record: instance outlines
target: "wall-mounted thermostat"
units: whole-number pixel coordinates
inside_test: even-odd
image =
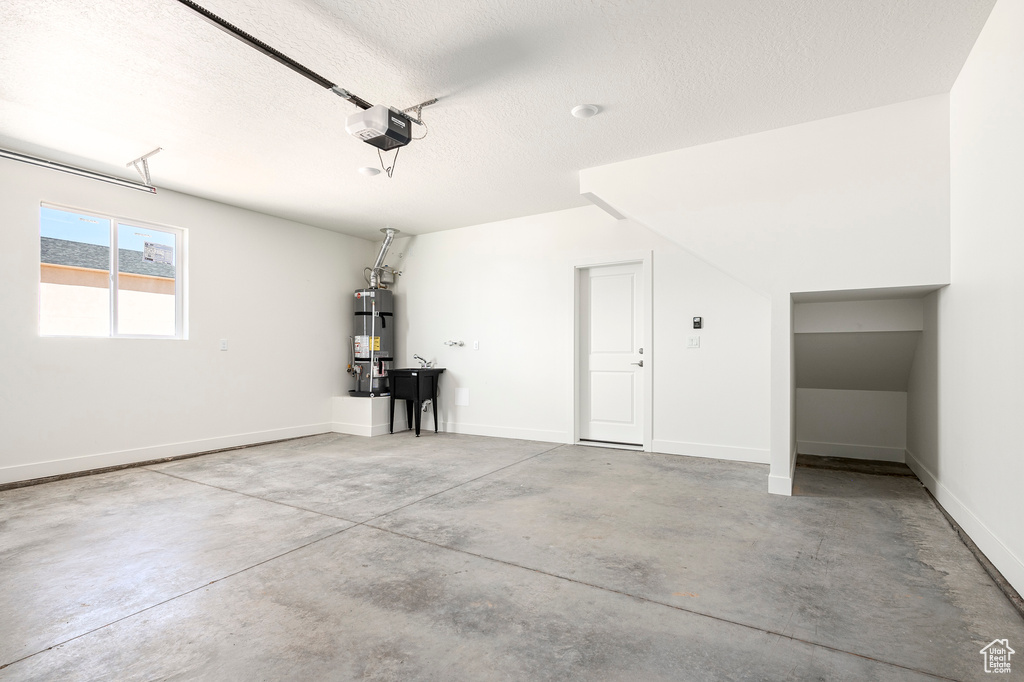
[[[693,317],[693,328],[696,329],[702,329],[702,317]]]

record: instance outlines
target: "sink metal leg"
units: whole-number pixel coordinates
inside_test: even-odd
[[[438,431],[438,421],[437,398],[437,393],[435,387],[434,397],[431,402],[432,402],[433,412],[433,418],[435,429],[435,433],[439,432]]]

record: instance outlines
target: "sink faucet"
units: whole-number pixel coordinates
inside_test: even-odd
[[[426,359],[418,355],[414,355],[413,358],[419,362],[421,368],[429,368],[432,366],[432,362],[427,361]]]

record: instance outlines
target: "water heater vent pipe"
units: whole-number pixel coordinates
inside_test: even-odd
[[[390,227],[379,230],[386,235],[385,236],[382,246],[374,265],[370,270],[370,281],[369,285],[371,289],[375,289],[379,288],[379,274],[385,258],[391,244],[395,235],[400,231]]]

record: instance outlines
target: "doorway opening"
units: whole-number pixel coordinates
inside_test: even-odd
[[[917,350],[925,330],[927,298],[937,287],[909,287],[841,292],[808,292],[793,295],[793,346],[795,370],[795,426],[797,467],[913,477],[912,455],[915,421],[920,421],[920,408],[913,399],[913,387],[934,382],[934,373]]]

